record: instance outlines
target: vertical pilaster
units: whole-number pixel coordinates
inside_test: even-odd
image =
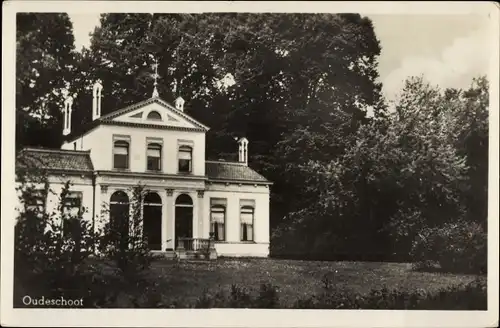
[[[95,212],[95,229],[96,231],[104,227],[105,223],[104,220],[109,218],[109,208],[105,208],[104,206],[106,202],[109,202],[109,198],[110,196],[108,192],[108,185],[102,184],[100,186],[100,195],[98,190],[96,193]]]
[[[175,227],[174,208],[173,189],[166,189],[166,212],[165,210],[166,215],[162,219],[162,239],[165,238],[165,242],[166,248],[175,249]]]
[[[197,233],[196,237],[201,238],[205,238],[209,237],[204,235],[204,220],[205,216],[204,205],[204,190],[198,190],[197,195],[198,193],[198,212],[197,219],[198,217],[197,224]]]

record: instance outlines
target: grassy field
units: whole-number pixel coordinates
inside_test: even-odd
[[[384,286],[390,288],[402,288],[409,290],[423,289],[427,291],[432,291],[451,286],[473,281],[478,276],[430,272],[416,272],[411,269],[411,264],[399,263],[365,262],[332,262],[265,259],[219,259],[215,261],[179,261],[158,260],[153,263],[151,273],[152,277],[158,284],[158,289],[168,301],[180,300],[184,302],[193,302],[205,292],[214,293],[221,289],[229,291],[233,283],[251,290],[257,291],[262,283],[268,283],[277,286],[280,298],[288,303],[293,304],[297,299],[314,294],[323,288],[323,280],[325,275],[335,288],[348,292],[367,293],[373,288],[380,288]]]

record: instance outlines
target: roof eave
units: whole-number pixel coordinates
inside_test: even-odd
[[[260,185],[273,185],[273,183],[269,181],[255,180],[248,180],[234,179],[230,179],[210,178],[209,176],[208,181],[209,182],[221,183],[240,184]]]

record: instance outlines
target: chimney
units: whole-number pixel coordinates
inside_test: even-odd
[[[242,163],[245,163],[245,165],[248,165],[248,140],[244,137],[238,140],[239,147],[238,152],[238,161]]]
[[[175,101],[175,108],[178,110],[183,112],[184,106],[185,101],[184,100],[183,98],[179,96]]]
[[[73,97],[71,96],[67,96],[64,102],[64,122],[63,135],[65,136],[71,133],[71,123],[72,111]]]
[[[92,120],[95,120],[101,117],[101,95],[103,87],[101,83],[101,80],[97,80],[95,84],[93,86],[93,101],[92,116]]]

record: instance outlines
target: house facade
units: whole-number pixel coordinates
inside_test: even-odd
[[[96,230],[106,221],[96,219],[104,217],[110,220],[130,219],[132,188],[140,184],[147,188],[143,203],[143,232],[146,236],[151,250],[157,252],[175,252],[180,249],[196,249],[210,239],[218,256],[268,256],[270,235],[269,224],[269,202],[271,182],[248,166],[248,140],[244,137],[235,142],[235,150],[238,154],[238,162],[205,160],[206,134],[209,128],[184,113],[184,100],[179,97],[173,105],[161,99],[155,89],[151,98],[101,116],[101,101],[102,85],[97,81],[93,90],[92,122],[84,132],[77,135],[71,132],[72,98],[66,98],[64,110],[64,129],[65,141],[60,149],[27,148],[22,150],[23,156],[33,159],[48,172],[50,187],[57,194],[67,180],[71,181],[71,197],[75,198],[74,206],[87,208],[81,219],[92,221]],[[47,208],[58,201],[56,195],[48,195]]]

